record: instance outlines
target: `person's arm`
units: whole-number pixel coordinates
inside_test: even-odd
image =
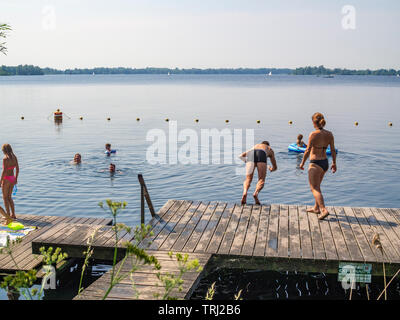
[[[1,177],[1,186],[3,186],[3,183],[4,179],[3,181],[5,173],[5,168],[4,170],[5,166],[5,161],[7,160],[3,159],[3,165]]]
[[[334,173],[337,171],[336,160],[336,151],[334,143],[334,137],[332,133],[332,138],[330,144],[331,153],[332,157],[332,164],[331,168],[333,174]]]
[[[16,183],[14,184],[17,184],[19,173],[19,167],[18,160],[16,157]]]
[[[277,166],[275,155],[274,156],[274,152],[271,148],[270,150],[270,154],[269,156],[271,161],[272,167],[270,165],[269,168],[267,168],[271,171],[270,172],[276,171],[278,169]]]
[[[252,150],[254,149],[251,149],[247,151],[242,153],[242,154],[239,155],[239,157],[242,161],[246,162],[247,158],[247,154]]]
[[[304,153],[302,161],[299,167],[302,170],[304,170],[304,167],[305,163],[309,156],[311,151],[312,145],[312,134],[310,134],[309,139],[306,150]]]

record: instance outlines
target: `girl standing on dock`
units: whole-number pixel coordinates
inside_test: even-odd
[[[12,193],[14,185],[16,185],[19,173],[19,167],[17,158],[13,152],[12,148],[9,144],[5,144],[2,146],[2,150],[5,155],[3,159],[3,168],[1,178],[1,184],[3,196],[4,203],[7,214],[12,219],[16,219],[15,211],[14,202],[12,198]],[[16,172],[14,177],[14,168]]]
[[[315,199],[315,204],[313,208],[306,211],[318,214],[318,219],[322,220],[329,215],[329,213],[325,206],[323,197],[320,186],[325,174],[329,168],[329,164],[326,153],[326,150],[329,144],[332,155],[332,164],[331,169],[333,174],[337,171],[336,162],[336,153],[334,143],[334,137],[332,133],[324,129],[326,122],[323,115],[320,113],[315,113],[312,117],[313,124],[315,129],[309,136],[309,141],[301,163],[299,167],[304,171],[304,166],[307,159],[310,155],[310,163],[308,171],[310,187]]]

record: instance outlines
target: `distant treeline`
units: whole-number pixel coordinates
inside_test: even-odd
[[[306,67],[296,68],[291,74],[298,75],[380,75],[391,76],[395,75],[400,74],[400,70],[396,71],[395,69],[388,69],[368,70],[370,69],[362,70],[353,70],[337,68],[331,69],[326,68],[323,66],[315,67],[311,67],[310,66]]]
[[[281,74],[304,75],[390,75],[395,75],[400,74],[400,70],[389,69],[369,70],[353,70],[336,68],[334,69],[325,68],[324,66],[314,67],[305,67],[293,69],[285,68],[234,68],[202,69],[195,68],[187,69],[156,68],[152,67],[144,68],[125,68],[121,67],[109,68],[94,68],[57,70],[52,68],[41,68],[37,66],[30,65],[8,66],[0,66],[0,76],[5,75],[43,75],[66,74],[169,74],[255,74]]]

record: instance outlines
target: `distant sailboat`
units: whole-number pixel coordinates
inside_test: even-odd
[[[268,74],[268,76],[272,76],[272,73],[271,70]]]
[[[397,77],[400,77],[399,73],[398,75],[397,73]]]
[[[93,72],[92,74],[94,77],[95,73],[95,72]]]
[[[167,75],[170,76],[170,72],[169,71]]]

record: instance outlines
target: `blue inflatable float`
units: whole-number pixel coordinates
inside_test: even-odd
[[[294,152],[300,153],[304,153],[306,151],[306,147],[300,147],[295,143],[288,145],[288,150]],[[328,155],[331,155],[331,151],[329,145],[326,151],[327,156]],[[338,153],[338,151],[336,148],[336,153]]]

